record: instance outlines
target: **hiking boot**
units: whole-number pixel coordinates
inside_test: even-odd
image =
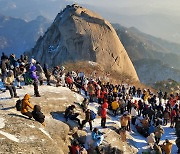
[[[19,98],[19,96],[15,95],[14,98]]]
[[[34,96],[38,97],[42,97],[41,96],[40,94],[38,94]]]

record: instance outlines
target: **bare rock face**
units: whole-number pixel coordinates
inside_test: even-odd
[[[136,80],[139,80],[135,70],[132,63],[127,54],[114,29],[110,23],[98,15],[86,9],[75,4],[71,6],[68,5],[61,13],[59,13],[56,17],[54,21],[43,37],[39,38],[35,46],[31,51],[30,55],[35,57],[39,61],[43,64],[46,63],[50,66],[54,66],[70,61],[88,60],[96,62],[103,66],[107,70],[112,70],[116,71],[120,73],[124,73]]]

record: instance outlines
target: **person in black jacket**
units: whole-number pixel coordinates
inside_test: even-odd
[[[85,120],[82,121],[82,124],[80,128],[82,129],[87,122],[89,122],[91,132],[92,130],[92,125],[91,114],[91,110],[89,109],[87,109],[85,113]]]
[[[64,117],[66,120],[67,123],[68,119],[73,120],[78,122],[79,127],[81,127],[80,119],[79,119],[76,117],[80,114],[79,113],[75,113],[74,111],[75,107],[75,105],[73,105],[69,106],[65,111],[65,113]]]
[[[37,121],[41,123],[41,124],[45,126],[45,122],[43,121],[45,121],[45,117],[41,111],[41,107],[39,105],[35,105],[34,108],[34,110],[32,112],[33,118]]]

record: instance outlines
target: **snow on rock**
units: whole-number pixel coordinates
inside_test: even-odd
[[[19,139],[18,139],[13,135],[0,130],[0,134],[15,142],[19,142]]]
[[[39,130],[47,136],[52,140],[53,140],[48,132],[43,129],[44,128],[39,128]]]
[[[4,118],[1,118],[0,116],[0,129],[1,129],[5,127]]]

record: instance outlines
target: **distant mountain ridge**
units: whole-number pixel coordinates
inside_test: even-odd
[[[0,55],[2,51],[3,52],[4,52],[9,55],[9,54],[14,53],[18,56],[24,52],[24,51],[29,50],[31,49],[39,37],[39,36],[43,35],[48,26],[50,25],[51,21],[50,21],[45,18],[41,16],[37,17],[36,19],[29,22],[26,21],[18,18],[14,18],[0,15]]]
[[[180,52],[178,52],[180,48],[180,45],[163,40],[152,36],[141,32],[135,28],[127,28],[122,26],[118,24],[114,24],[114,26],[118,35],[130,57],[135,67],[141,82],[153,85],[155,82],[169,79],[170,78],[176,81],[180,82]],[[169,52],[171,51],[172,53]]]
[[[141,32],[135,28],[127,28],[117,24],[112,25],[114,26],[119,37],[127,51],[132,61],[146,58],[147,59],[157,59],[161,61],[165,64],[167,64],[171,67],[178,69],[180,69],[179,67],[180,65],[180,44],[172,43],[165,40],[163,40]]]

